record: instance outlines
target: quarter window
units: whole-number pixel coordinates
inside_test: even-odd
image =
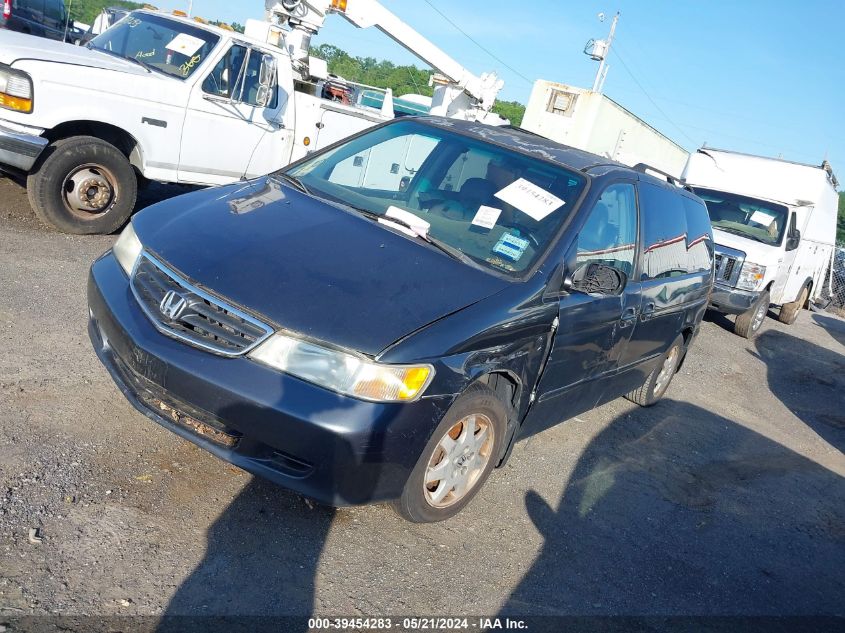
[[[688,269],[689,273],[707,272],[712,269],[713,263],[714,249],[711,224],[706,207],[700,202],[684,196],[683,203],[686,214],[687,228],[688,232],[687,239],[687,247]]]
[[[630,276],[633,272],[636,249],[637,223],[637,211],[635,189],[633,184],[613,184],[605,190],[591,212],[579,235],[577,258],[579,262],[598,262],[615,268]]]

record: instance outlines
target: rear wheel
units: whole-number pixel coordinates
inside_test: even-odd
[[[506,407],[486,385],[477,382],[458,398],[436,429],[407,481],[401,497],[393,504],[397,512],[407,520],[418,523],[442,521],[455,515],[471,501],[486,480],[496,463],[504,439],[507,417]]]
[[[683,337],[678,336],[666,352],[662,355],[658,364],[641,387],[625,396],[629,400],[641,406],[648,407],[654,405],[663,397],[679,367],[685,353],[685,343]]]
[[[115,146],[94,137],[81,136],[61,140],[49,145],[26,182],[30,202],[39,220],[64,232],[78,234],[105,234],[114,232],[127,221],[135,205],[137,194],[137,179],[133,168],[126,157]]]
[[[793,302],[783,305],[778,316],[778,320],[782,323],[789,325],[793,325],[798,318],[801,311],[805,306],[809,297],[809,286],[804,286],[797,300]]]
[[[770,292],[764,291],[753,306],[746,312],[736,317],[734,325],[734,333],[746,339],[751,339],[758,333],[764,322],[770,305]]]

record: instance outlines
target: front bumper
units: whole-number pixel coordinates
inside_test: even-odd
[[[88,281],[89,333],[97,354],[127,398],[139,410],[154,421],[230,463],[329,505],[342,506],[397,498],[431,435],[454,396],[424,398],[412,403],[372,403],[349,398],[275,371],[245,357],[223,358],[161,335],[142,312],[131,292],[126,275],[110,253],[93,263]]]
[[[726,286],[717,283],[714,287],[711,297],[709,307],[717,311],[728,314],[742,314],[752,308],[756,303],[760,295],[759,291],[749,292]]]
[[[25,171],[30,171],[49,141],[43,137],[15,130],[0,124],[0,163]]]

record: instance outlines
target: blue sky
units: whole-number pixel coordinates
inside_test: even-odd
[[[845,23],[845,1],[679,0],[674,2],[651,0],[451,0],[381,0],[383,4],[475,73],[494,70],[507,81],[502,98],[526,102],[534,79],[542,78],[590,88],[598,65],[581,52],[588,38],[605,38],[614,12],[622,12],[604,92],[688,149],[709,145],[819,164],[826,154],[836,171],[845,177],[845,46],[841,32]],[[313,43],[332,43],[355,55],[388,59],[400,63],[422,63],[377,30],[357,30],[338,17],[332,18]],[[241,22],[263,16],[262,1],[194,0],[194,13],[207,18]],[[435,12],[429,2],[514,70],[489,56]],[[187,1],[159,2],[162,8],[186,7]],[[597,20],[599,11],[608,16],[603,24]]]

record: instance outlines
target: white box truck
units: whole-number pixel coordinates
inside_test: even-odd
[[[544,80],[538,80],[534,85],[521,126],[527,130],[560,143],[597,154],[630,166],[644,163],[676,178],[680,177],[689,156],[689,152],[619,104],[602,93]]]
[[[711,300],[711,307],[723,313],[738,315],[733,330],[742,337],[751,338],[759,331],[771,305],[780,308],[778,320],[787,324],[794,323],[802,309],[823,293],[826,276],[834,255],[838,206],[837,179],[827,161],[817,166],[704,147],[691,155],[684,171],[683,180],[707,204],[713,226],[716,245],[716,283]]]

